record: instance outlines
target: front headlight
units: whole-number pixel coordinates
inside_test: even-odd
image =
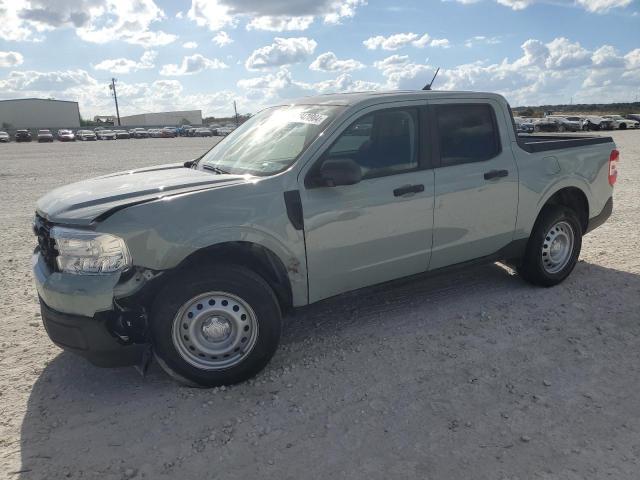
[[[55,245],[58,252],[56,259],[58,267],[62,272],[82,274],[94,274],[111,273],[125,270],[131,266],[131,258],[127,246],[122,238],[104,233],[70,229],[61,227],[54,227],[51,231],[51,236],[55,241]]]

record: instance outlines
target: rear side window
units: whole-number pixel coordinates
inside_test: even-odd
[[[435,106],[438,132],[441,164],[442,167],[489,160],[499,154],[501,149],[493,108],[486,104],[453,104]]]

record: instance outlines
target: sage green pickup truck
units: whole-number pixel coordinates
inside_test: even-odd
[[[45,328],[54,343],[101,366],[139,365],[154,357],[171,376],[190,385],[213,386],[240,382],[262,370],[278,348],[283,313],[348,291],[466,263],[502,261],[514,266],[524,280],[547,288],[563,281],[573,270],[580,252],[582,236],[603,223],[610,216],[619,155],[610,137],[517,135],[509,105],[500,95],[489,93],[410,91],[341,94],[312,97],[261,111],[196,160],[111,174],[59,188],[39,199],[33,227],[39,243],[32,262]]]

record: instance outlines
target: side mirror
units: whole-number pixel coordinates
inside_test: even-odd
[[[362,180],[362,171],[360,166],[354,161],[348,158],[340,158],[338,159],[329,159],[323,162],[320,168],[320,178],[323,184],[330,187],[346,185],[352,185],[358,183]]]

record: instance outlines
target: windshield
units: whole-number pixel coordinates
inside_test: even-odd
[[[282,171],[291,166],[303,151],[334,118],[342,107],[332,106],[299,105],[268,108],[252,117],[232,132],[204,156],[198,165],[204,168],[215,168],[221,171],[236,174],[248,174],[260,176],[268,176]]]

